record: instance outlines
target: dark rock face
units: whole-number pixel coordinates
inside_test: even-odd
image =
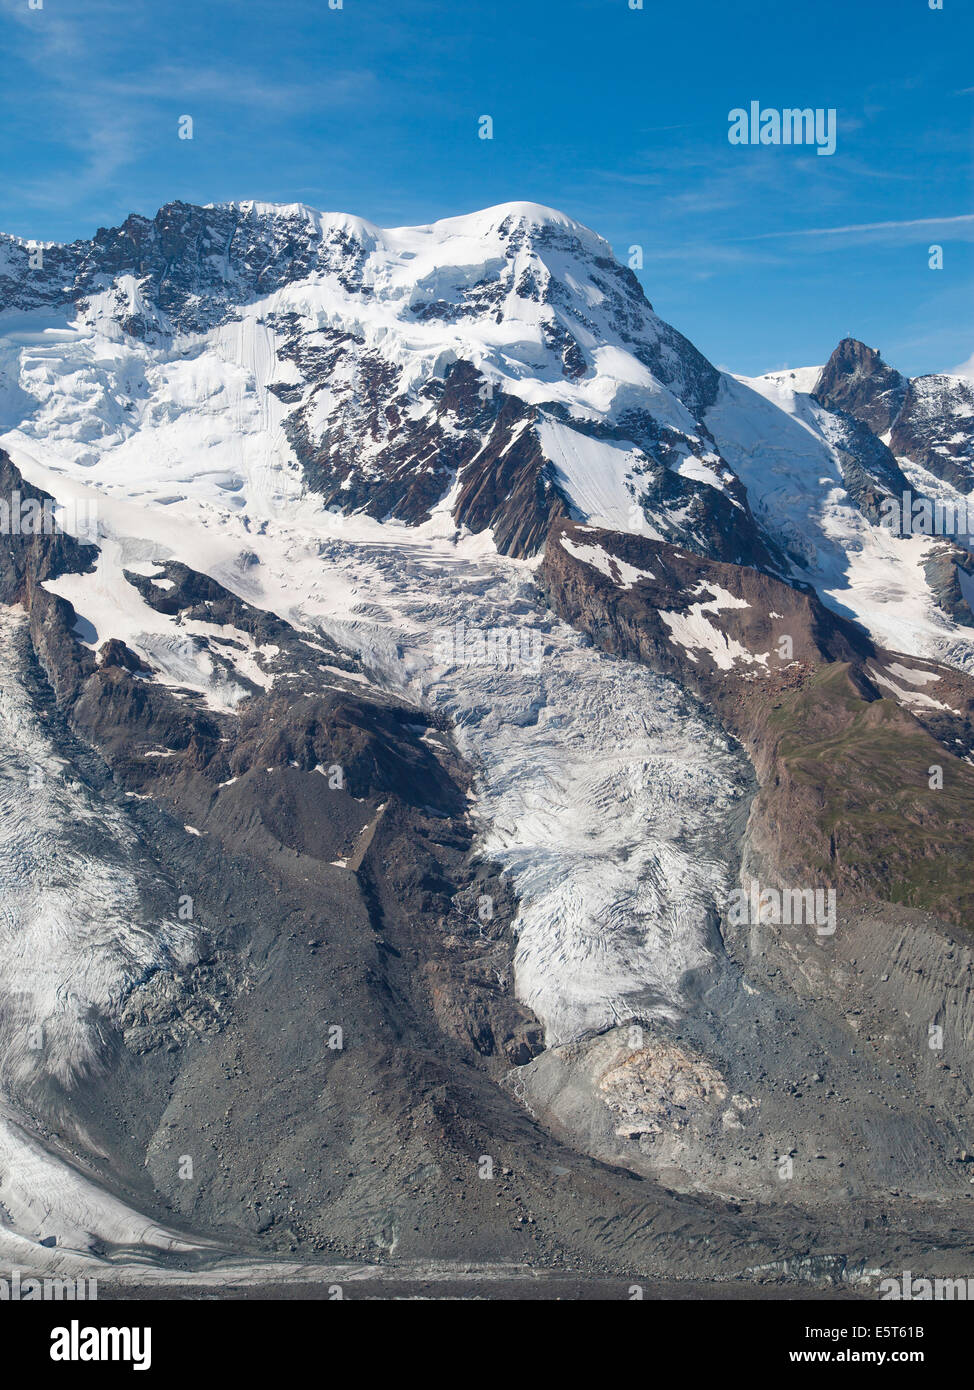
[[[555,481],[555,472],[542,453],[536,433],[530,428],[536,412],[507,396],[499,404],[486,442],[463,472],[454,515],[458,522],[476,533],[492,527],[499,552],[515,556],[533,555],[543,546],[551,520],[568,514],[568,502]]]
[[[86,573],[94,567],[97,557],[96,546],[82,544],[61,530],[49,535],[42,532],[0,537],[0,603],[11,604],[24,602],[42,582],[67,573]],[[0,449],[0,495],[8,499],[15,495],[43,504],[52,500],[49,495],[27,483],[13,464],[6,452]]]
[[[410,401],[399,393],[397,374],[376,354],[363,351],[361,343],[338,331],[308,333],[292,325],[292,335],[279,355],[296,364],[308,386],[297,392],[299,403],[287,418],[285,429],[311,490],[321,495],[326,506],[349,512],[360,511],[381,520],[389,518],[415,523],[425,519],[448,487],[453,475],[475,449],[474,436],[464,440],[449,438],[440,418],[450,407],[439,405],[415,423],[407,414]],[[312,420],[322,391],[334,397],[325,429],[317,431]],[[425,389],[428,401],[439,401],[446,384],[434,381]],[[361,468],[364,443],[372,453],[368,469]]]
[[[877,351],[852,338],[845,338],[836,347],[818,379],[813,394],[822,405],[848,414],[859,420],[878,436],[888,432],[902,407],[907,394],[908,380],[884,362]]]
[[[759,674],[771,690],[799,681],[802,670],[823,662],[861,663],[876,650],[859,627],[826,609],[810,589],[801,589],[754,568],[711,560],[658,541],[561,522],[550,536],[540,574],[543,591],[556,612],[597,639],[601,647],[615,655],[645,661],[666,675],[674,676],[719,709],[740,699],[741,686],[750,690]],[[727,638],[752,653],[770,653],[767,663],[720,666],[704,647],[697,653],[673,640],[673,627],[660,614],[686,616],[698,605],[710,603],[718,589],[730,594],[741,606],[719,606],[709,619]],[[574,553],[593,546],[641,572],[630,588],[612,580]],[[788,656],[778,657],[777,649],[781,636],[789,637]]]
[[[836,348],[817,381],[813,395],[824,406],[844,416],[852,416],[878,437],[889,432],[889,452],[927,468],[934,475],[966,493],[974,484],[974,385],[960,378],[936,375],[907,379],[886,364],[875,350],[854,339],[844,339]],[[873,452],[883,448],[877,439]],[[887,460],[883,472],[891,473]]]
[[[110,638],[102,644],[98,652],[99,663],[103,668],[116,667],[131,672],[142,672],[148,674],[151,668],[147,666],[137,654],[130,649],[120,639]]]
[[[427,519],[459,471],[464,473],[453,515],[458,525],[479,532],[492,526],[500,553],[521,556],[535,553],[543,544],[549,516],[565,514],[565,503],[530,425],[537,413],[516,398],[486,391],[484,379],[471,364],[461,361],[449,366],[442,381],[434,380],[422,392],[434,409],[416,422],[409,417],[409,399],[398,395],[389,366],[367,356],[354,359],[359,388],[348,393],[327,430],[316,438],[309,423],[315,407],[316,388],[288,418],[286,430],[312,490],[322,496],[327,506],[349,512],[360,511],[379,520],[391,518],[417,524]],[[346,355],[339,342],[325,358],[312,359],[297,338],[289,352],[316,385],[335,393],[333,372]],[[368,470],[361,469],[361,442],[364,437],[374,446]]]
[[[974,555],[948,539],[933,548],[929,558],[924,561],[923,569],[930,590],[941,609],[959,623],[974,627],[974,613],[962,587],[961,572],[967,577],[974,577]]]
[[[200,332],[234,315],[232,306],[268,293],[317,269],[349,261],[354,266],[356,251],[349,238],[338,233],[324,243],[305,216],[279,216],[270,223],[246,207],[205,208],[176,201],[163,207],[152,219],[132,214],[119,228],[100,228],[93,239],[44,249],[42,268],[29,268],[29,248],[9,237],[0,237],[13,267],[22,259],[21,269],[0,276],[0,307],[28,308],[83,303],[121,274],[136,278],[150,307],[146,314],[126,314],[122,292],[117,293],[123,331],[146,339],[172,332]]]

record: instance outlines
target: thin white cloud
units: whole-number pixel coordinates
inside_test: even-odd
[[[340,104],[373,93],[377,83],[376,75],[368,70],[331,73],[314,82],[270,81],[255,71],[229,66],[217,68],[205,66],[165,65],[144,72],[126,82],[107,81],[99,84],[100,91],[107,96],[171,102],[180,98],[217,101],[225,103],[274,108],[283,112],[297,112]]]
[[[808,237],[910,230],[922,228],[930,229],[967,226],[974,226],[974,214],[966,214],[957,216],[915,219],[843,225],[838,227],[794,229],[759,234],[739,240],[760,240],[799,236]]]

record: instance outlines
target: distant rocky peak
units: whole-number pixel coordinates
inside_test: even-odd
[[[908,382],[901,374],[884,362],[878,351],[853,338],[845,338],[836,347],[822,371],[813,392],[817,400],[827,408],[843,410],[863,423],[880,437],[890,429],[905,399]]]

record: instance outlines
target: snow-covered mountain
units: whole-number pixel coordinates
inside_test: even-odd
[[[949,481],[974,460],[974,442],[959,446],[969,426],[971,387],[960,377],[901,378],[861,344],[844,339],[824,367],[775,372],[755,379],[723,377],[718,398],[705,417],[722,451],[746,487],[752,510],[762,528],[790,557],[792,578],[811,582],[828,606],[859,621],[882,644],[918,655],[935,656],[969,670],[974,669],[974,615],[969,604],[970,542],[968,535],[904,534],[889,524],[888,500],[904,511],[903,497],[949,500],[965,504],[972,490]],[[906,407],[895,402],[932,399],[939,390],[942,409],[940,430],[954,440],[951,466],[931,468],[926,450],[909,444],[917,436],[889,420],[901,421]],[[873,363],[872,388],[865,389],[862,362]],[[869,423],[886,427],[875,434]]]
[[[425,520],[463,471],[452,514],[476,533],[491,528],[501,553],[527,555],[541,548],[547,518],[570,511],[622,529],[642,519],[657,533],[718,550],[731,559],[763,556],[741,488],[699,422],[717,392],[719,374],[691,344],[654,314],[632,272],[618,263],[603,239],[560,214],[531,204],[513,204],[427,226],[387,231],[351,217],[251,204],[202,209],[176,204],[84,243],[45,249],[42,269],[30,269],[31,247],[6,240],[0,306],[8,328],[3,425],[46,438],[67,462],[109,485],[141,466],[157,488],[196,495],[219,488],[238,510],[309,487],[327,506],[414,523]]]
[[[512,204],[422,227],[384,230],[352,217],[250,203],[206,208],[175,204],[71,246],[36,247],[5,237],[0,285],[3,438],[15,454],[43,438],[44,461],[111,496],[155,496],[170,510],[211,505],[250,521],[308,495],[333,512],[420,524],[445,504],[457,525],[490,537],[501,554],[538,554],[551,519],[561,516],[678,543],[696,553],[784,572],[790,562],[841,611],[854,612],[886,640],[967,661],[958,581],[927,583],[933,542],[891,544],[878,523],[881,500],[909,485],[894,454],[909,462],[911,483],[927,496],[931,479],[957,491],[970,465],[971,386],[958,378],[903,379],[884,366],[863,372],[869,351],[839,347],[818,385],[807,370],[744,382],[719,373],[688,341],[654,314],[637,281],[601,238],[563,215],[532,204]],[[950,443],[937,443],[923,422],[934,411]],[[905,630],[903,597],[915,616]]]
[[[59,508],[55,535],[5,526],[0,721],[22,745],[2,763],[9,826],[0,851],[29,884],[7,895],[0,945],[16,981],[0,1011],[0,1059],[11,1138],[0,1176],[0,1248],[68,1261],[127,1260],[126,1244],[250,1253],[364,1259],[536,1259],[526,1210],[545,1213],[544,1259],[642,1261],[671,1269],[686,1230],[712,1241],[715,1216],[686,1193],[781,1200],[775,1157],[803,1141],[818,1152],[790,1193],[806,1215],[761,1226],[752,1265],[825,1242],[846,1263],[857,1241],[831,1204],[882,1202],[889,1184],[960,1199],[952,1149],[974,1147],[911,1037],[893,1030],[868,1058],[849,1050],[848,1017],[891,1009],[926,1019],[973,966],[965,946],[945,966],[943,942],[969,908],[957,875],[914,872],[974,825],[974,619],[967,601],[967,537],[897,536],[883,522],[884,504],[905,492],[965,499],[973,481],[971,388],[957,377],[906,379],[848,339],[825,366],[744,379],[719,371],[655,311],[604,240],[563,214],[528,203],[396,230],[300,206],[174,204],[67,247],[0,241],[0,501]],[[836,937],[732,930],[726,902],[746,869],[768,882],[828,884],[842,894]],[[499,1237],[496,1198],[459,1202],[467,1161],[491,1148],[518,1173]],[[665,1182],[653,1199],[676,1238],[652,1221],[635,1237],[627,1186],[591,1156]],[[812,1056],[857,1106],[825,1113],[794,1084]],[[877,1000],[855,962],[879,950],[892,919],[901,945]],[[738,1223],[728,1212],[714,1240],[713,1269],[741,1273]],[[80,887],[70,914],[64,881],[35,885],[42,850]],[[938,759],[948,790],[917,807],[916,789]],[[564,1195],[550,1180],[568,1161],[583,1182]],[[32,1163],[57,1201],[28,1200]],[[958,985],[957,1035],[974,1037]],[[179,1177],[183,1155],[197,1155],[198,1179]],[[301,1125],[287,1077],[302,1077]],[[27,1023],[47,1041],[24,1047]]]

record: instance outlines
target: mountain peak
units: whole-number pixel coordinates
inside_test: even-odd
[[[315,238],[336,231],[350,235],[363,242],[374,245],[383,237],[383,229],[371,221],[353,214],[320,210],[301,202],[287,203],[275,203],[249,199],[206,205],[206,210],[235,214],[245,220],[269,223],[304,223]]]
[[[879,351],[852,337],[846,337],[840,341],[823,368],[813,391],[815,398],[827,408],[842,410],[858,419],[878,435],[886,433],[891,427],[903,404],[908,384],[906,378],[883,361]]]
[[[831,366],[835,369],[852,370],[873,370],[887,367],[878,350],[851,336],[847,336],[840,340],[830,357],[827,366]]]
[[[527,201],[510,201],[466,214],[439,220],[431,224],[432,228],[447,232],[459,231],[479,236],[515,228],[537,230],[555,228],[567,232],[582,241],[587,241],[609,251],[608,243],[594,231],[561,211],[538,203]]]
[[[365,218],[342,212],[319,210],[301,202],[279,203],[248,199],[206,204],[203,211],[230,213],[258,221],[302,221],[319,234],[338,228],[372,242],[423,234],[436,240],[463,237],[482,239],[500,234],[508,235],[516,229],[535,231],[554,229],[564,232],[602,254],[612,254],[610,245],[593,230],[557,209],[533,201],[509,201],[467,213],[454,215],[424,224],[405,224],[385,228]],[[157,218],[170,209],[188,209],[191,205],[176,202],[160,209]]]

